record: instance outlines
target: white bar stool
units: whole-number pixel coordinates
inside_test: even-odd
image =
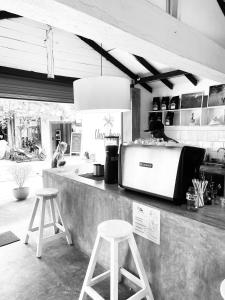
[[[86,292],[92,299],[99,300],[103,300],[105,299],[95,291],[92,286],[98,283],[106,278],[110,276],[110,300],[118,300],[118,289],[119,273],[127,278],[133,282],[141,288],[136,294],[127,299],[133,300],[137,300],[142,299],[145,297],[149,300],[154,300],[152,292],[145,272],[139,252],[133,235],[133,230],[132,225],[125,221],[121,220],[109,220],[99,224],[98,231],[94,246],[80,295],[78,300],[83,300]],[[119,243],[126,240],[127,240],[140,278],[136,277],[124,268],[119,269],[118,262],[118,247]],[[107,271],[93,278],[94,269],[96,265],[98,252],[101,246],[103,239],[107,240],[110,244],[110,270]]]
[[[72,240],[63,215],[58,204],[56,199],[58,192],[58,190],[54,188],[44,188],[36,192],[36,199],[35,203],[29,224],[27,233],[25,239],[25,244],[29,243],[28,242],[30,233],[40,230],[39,231],[37,242],[37,250],[36,255],[38,258],[41,257],[43,244],[47,241],[53,240],[62,236],[66,237],[68,244],[72,245]],[[50,206],[52,218],[52,223],[45,224],[45,210],[47,201],[50,201]],[[39,227],[33,227],[33,225],[37,210],[40,201],[41,207],[41,214],[39,223]],[[43,233],[44,229],[53,226],[55,234],[49,237],[43,238]],[[60,225],[56,220],[56,216],[55,207],[58,213],[58,214],[61,221]],[[57,234],[57,227],[61,231]]]
[[[225,278],[221,283],[220,288],[220,292],[223,299],[225,300]]]

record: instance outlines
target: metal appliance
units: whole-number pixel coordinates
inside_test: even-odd
[[[125,188],[150,194],[164,198],[178,204],[185,203],[185,194],[189,186],[192,185],[192,179],[197,175],[205,153],[205,149],[177,144],[173,146],[140,145],[132,144],[130,145],[121,145],[119,157],[119,185]]]

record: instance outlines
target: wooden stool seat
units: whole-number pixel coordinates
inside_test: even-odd
[[[122,275],[140,287],[139,292],[127,299],[140,300],[146,297],[147,300],[154,300],[153,296],[141,259],[133,234],[132,225],[122,220],[108,220],[98,225],[98,231],[94,246],[80,295],[78,300],[83,300],[87,293],[93,300],[105,300],[93,287],[96,284],[110,276],[110,300],[118,300],[118,290],[119,276]],[[118,249],[119,243],[126,240],[127,240],[129,246],[134,260],[139,277],[134,275],[122,267],[119,269],[119,253]],[[110,243],[110,269],[97,276],[93,277],[94,272],[97,261],[98,253],[104,239]]]
[[[131,233],[132,235],[133,230],[132,226],[128,222],[121,220],[114,219],[116,220],[111,220],[103,222],[102,223],[98,225],[98,233],[103,237],[106,239],[112,239],[110,238],[116,239],[127,238]]]
[[[42,250],[43,244],[47,241],[55,239],[64,236],[66,237],[68,244],[72,244],[71,236],[67,227],[65,219],[56,198],[58,194],[58,190],[54,188],[44,188],[37,191],[36,194],[36,199],[35,203],[29,224],[27,233],[25,239],[25,244],[27,244],[29,239],[29,235],[34,231],[38,231],[37,247],[37,251],[36,255],[39,259],[42,254]],[[47,202],[50,202],[50,207],[52,219],[52,223],[45,224],[45,211]],[[38,227],[33,227],[34,220],[38,209],[39,201],[41,205],[41,214]],[[51,227],[52,225],[54,228],[54,235],[43,238],[43,232],[45,228]],[[57,222],[56,215],[56,211],[57,211],[59,218],[61,223]]]
[[[53,196],[51,197],[56,197],[58,193],[58,190],[55,188],[45,188],[41,189],[37,191],[36,192],[36,196],[46,197]]]

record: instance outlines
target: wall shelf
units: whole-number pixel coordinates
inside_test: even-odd
[[[165,119],[168,112],[174,112],[173,125],[171,126],[189,126],[193,128],[196,127],[204,126],[215,127],[224,126],[225,124],[225,105],[221,105],[219,106],[194,107],[186,108],[182,108],[171,110],[172,109],[164,110],[152,110],[148,111],[149,117],[153,115],[152,114],[156,113],[160,113],[162,116],[162,121],[165,126],[165,123]],[[166,126],[167,127],[172,127],[170,126]]]

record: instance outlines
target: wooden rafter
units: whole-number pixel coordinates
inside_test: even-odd
[[[185,74],[185,76],[192,84],[196,86],[198,84],[198,80],[197,79],[193,74],[189,73]]]
[[[22,16],[15,14],[5,11],[0,11],[0,20],[8,19],[15,18],[19,18]]]
[[[152,89],[149,85],[144,82],[138,82],[138,79],[140,79],[138,75],[134,73],[125,66],[115,58],[109,53],[100,46],[97,43],[90,39],[85,38],[85,37],[77,35],[77,37],[78,37],[102,56],[103,57],[110,62],[116,67],[131,78],[131,79],[135,80],[136,83],[138,83],[147,90],[151,93],[152,93]]]
[[[144,58],[140,56],[136,55],[133,56],[137,59],[137,61],[140,63],[150,72],[154,75],[157,75],[162,74],[154,67]],[[163,79],[161,80],[169,89],[173,89],[173,83],[167,79]]]
[[[198,81],[194,75],[184,71],[180,70],[174,70],[169,72],[163,73],[156,75],[143,77],[137,80],[137,83],[154,82],[152,81],[162,80],[179,76],[185,76],[193,85],[197,85]]]
[[[217,0],[218,3],[224,15],[225,15],[225,4],[224,0]]]

